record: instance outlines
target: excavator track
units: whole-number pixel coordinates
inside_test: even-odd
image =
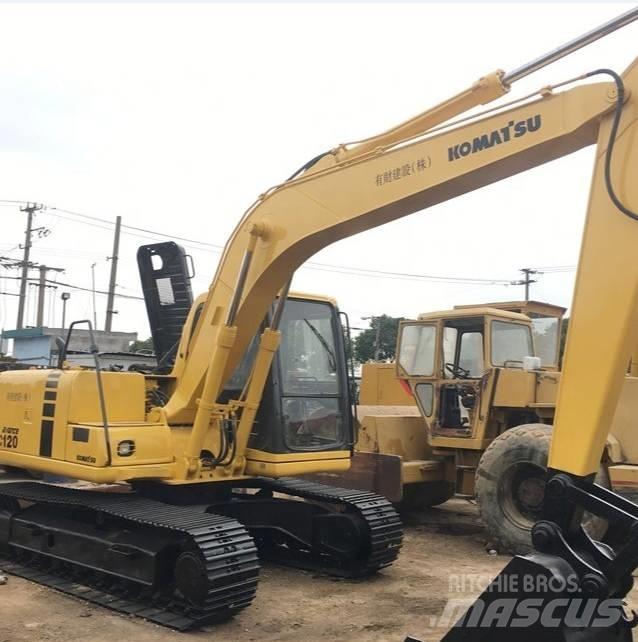
[[[261,558],[280,564],[341,577],[359,578],[368,576],[393,563],[399,554],[403,538],[403,527],[399,516],[389,501],[382,497],[370,492],[334,487],[307,480],[295,478],[257,478],[254,485],[261,489],[257,495],[277,493],[301,499],[306,501],[286,500],[282,512],[292,511],[287,522],[295,524],[307,518],[307,514],[294,513],[295,504],[300,510],[304,504],[316,505],[325,509],[325,515],[318,517],[323,520],[322,535],[311,534],[306,537],[306,543],[279,536],[278,530],[254,522],[253,514],[257,512],[248,507],[244,514],[238,512],[230,505],[231,514],[244,523],[256,540]],[[348,550],[331,545],[332,540],[341,536],[346,530],[351,534]],[[267,508],[269,514],[277,518],[277,502]],[[242,498],[233,504],[241,507]],[[350,521],[343,522],[344,517]]]
[[[254,598],[258,581],[259,565],[255,543],[244,527],[232,518],[203,512],[195,508],[170,505],[141,497],[133,493],[109,493],[60,487],[34,482],[0,484],[0,536],[2,568],[11,573],[119,612],[138,616],[159,624],[182,631],[227,619],[249,605]],[[103,531],[100,536],[113,543],[103,551],[103,559],[122,556],[121,570],[100,568],[98,560],[94,563],[69,558],[68,547],[63,554],[56,550],[57,531],[47,521],[47,511],[54,513],[53,524],[66,520],[70,524],[77,524],[77,531],[61,534],[70,539],[92,528],[91,535]],[[143,554],[135,550],[135,542],[162,541],[167,545],[153,557],[151,572],[154,582],[142,577]],[[84,553],[93,541],[85,539]],[[28,515],[41,515],[40,523]],[[82,544],[75,555],[82,557]],[[29,528],[34,542],[28,543]],[[87,515],[94,523],[87,527]],[[18,502],[30,504],[25,510]],[[127,535],[130,543],[120,543]]]

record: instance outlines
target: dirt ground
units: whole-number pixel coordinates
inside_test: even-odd
[[[398,561],[389,569],[366,581],[338,581],[294,570],[268,566],[262,570],[257,597],[251,606],[230,622],[193,633],[177,633],[137,619],[120,615],[11,576],[0,591],[4,617],[0,618],[0,642],[85,642],[198,642],[202,640],[218,640],[226,642],[313,641],[346,641],[401,642],[407,633],[431,642],[438,641],[446,629],[437,625],[448,600],[478,594],[480,585],[499,572],[508,560],[505,556],[490,555],[486,550],[484,533],[479,525],[475,506],[461,500],[452,500],[442,507],[425,512],[404,515],[406,530],[405,544]],[[633,590],[631,602],[638,606],[638,593]]]

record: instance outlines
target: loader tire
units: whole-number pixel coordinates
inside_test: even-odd
[[[397,503],[397,508],[401,511],[417,510],[436,506],[444,503],[454,495],[454,484],[444,481],[435,481],[405,485],[403,489],[403,496],[401,502]]]
[[[510,429],[494,440],[482,455],[477,470],[475,484],[476,497],[481,516],[491,540],[500,551],[512,554],[526,554],[532,550],[531,531],[533,524],[540,519],[545,487],[545,479],[552,427],[544,424],[527,424]],[[586,513],[582,523],[593,539],[601,539],[607,526],[605,521]],[[597,483],[609,487],[609,481],[605,470],[603,466],[596,478]]]

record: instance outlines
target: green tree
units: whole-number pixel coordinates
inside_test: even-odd
[[[151,337],[144,340],[137,340],[132,342],[129,346],[128,351],[131,352],[138,352],[143,350],[147,350],[154,351],[153,341]]]
[[[354,340],[354,354],[356,361],[362,363],[373,360],[384,361],[394,360],[396,353],[396,342],[399,323],[404,317],[391,317],[384,314],[371,318],[369,328],[362,331]]]

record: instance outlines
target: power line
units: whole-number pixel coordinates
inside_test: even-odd
[[[75,285],[59,281],[47,280],[46,283],[53,283],[60,286],[67,287],[71,289],[89,292],[94,292],[93,288],[89,288]],[[138,300],[143,301],[145,298],[138,296],[115,293],[116,297],[134,300]],[[108,291],[96,290],[95,289],[95,293],[108,296]],[[1,279],[6,277],[0,277]]]
[[[314,262],[307,262],[301,269],[308,269],[360,276],[379,276],[383,277],[449,283],[470,284],[511,285],[511,280],[503,279],[443,276],[424,274],[415,274],[380,270]],[[199,245],[195,249],[209,248],[220,252],[225,248],[221,245],[206,242],[129,225],[121,224],[122,229],[131,230],[165,238],[182,241],[186,243]],[[56,207],[49,207],[48,210],[54,210],[85,219],[92,222],[84,224],[93,225],[101,229],[110,229],[96,223],[103,223],[113,227],[114,223],[109,220]],[[140,237],[140,235],[125,232],[130,235]]]
[[[193,239],[187,239],[183,237],[175,236],[158,232],[148,231],[146,235],[129,230],[137,230],[142,231],[142,228],[138,228],[122,225],[124,234],[149,241],[149,239],[158,240],[152,236],[182,241],[186,247],[199,251],[210,250],[219,253],[223,252],[223,247],[201,241],[197,241]],[[58,212],[46,212],[69,222],[77,223],[108,231],[112,231],[114,224],[106,220],[103,222],[112,226],[110,227],[86,220],[78,220],[63,215]],[[96,219],[92,216],[93,220],[102,221],[102,219]]]
[[[511,285],[511,280],[507,279],[492,279],[488,278],[444,276],[424,274],[396,272],[336,265],[308,262],[302,268],[362,276],[371,276],[383,278],[396,278],[406,280],[418,280],[434,282],[468,284],[499,285]]]
[[[46,279],[45,282],[51,284],[70,288],[71,289],[89,292],[93,292],[92,288],[85,287],[67,283],[58,280]],[[143,297],[139,296],[116,293],[115,297],[144,301]],[[0,276],[0,280],[21,280],[21,277],[15,277],[3,275]],[[39,279],[29,278],[27,282],[34,284],[40,281]],[[108,291],[95,290],[96,294],[108,295]],[[0,296],[4,295],[19,296],[19,294],[14,294],[7,292],[1,292]]]
[[[533,268],[543,274],[552,273],[556,273],[571,272],[577,269],[577,265],[569,265],[565,266],[559,266],[539,267]]]
[[[189,243],[213,248],[223,250],[225,246],[188,238],[147,229],[129,225],[121,224],[122,228],[135,231],[171,239],[172,240],[178,240]],[[47,209],[68,214],[68,215],[75,216],[96,222],[107,224],[112,227],[115,225],[112,221],[74,211],[61,208],[55,206],[47,207]]]
[[[303,265],[301,269],[307,269],[330,272],[355,276],[390,278],[405,280],[447,283],[451,284],[480,285],[497,285],[508,286],[513,284],[511,279],[493,278],[464,277],[397,272],[309,261]],[[200,250],[207,248],[217,252],[223,251],[224,245],[207,242],[130,225],[122,224],[121,227],[127,235],[143,238],[139,233],[180,241],[187,244],[194,245],[193,249]],[[55,206],[45,206],[47,213],[74,222],[81,222],[87,225],[91,225],[99,229],[112,230],[115,225],[114,221],[72,210]],[[8,201],[0,199],[0,203],[15,204],[21,201]],[[68,218],[68,216],[79,218],[83,221],[78,221]]]

